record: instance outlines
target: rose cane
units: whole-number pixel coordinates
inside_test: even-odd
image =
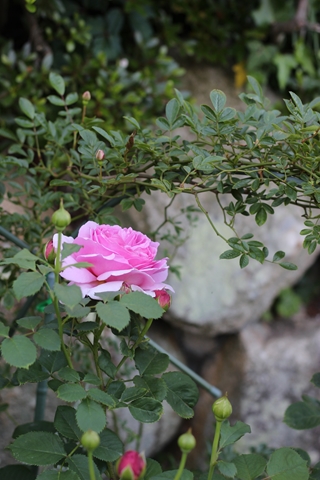
[[[145,472],[146,468],[146,462],[145,457],[143,453],[139,453],[133,450],[125,452],[125,453],[117,462],[116,466],[116,470],[121,480],[138,480],[142,478]]]
[[[214,469],[218,459],[218,448],[220,437],[221,428],[222,422],[230,416],[232,412],[232,406],[228,398],[226,392],[225,396],[221,397],[214,402],[212,408],[216,421],[216,425],[214,437],[210,462],[210,466],[208,476],[208,480],[212,480],[213,472],[214,474]]]
[[[190,451],[194,449],[196,445],[196,441],[195,438],[191,432],[191,428],[186,433],[181,435],[178,439],[178,446],[179,446],[182,453],[179,468],[174,478],[174,480],[180,480],[181,477],[184,469],[187,457],[190,452]]]
[[[94,469],[93,455],[93,451],[99,446],[100,442],[100,438],[98,434],[94,431],[93,430],[89,430],[83,434],[80,441],[81,441],[82,446],[87,450],[88,456],[88,460],[89,470],[90,480],[96,480]]]

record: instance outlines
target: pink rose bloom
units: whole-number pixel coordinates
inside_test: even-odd
[[[136,480],[144,474],[146,467],[146,461],[143,454],[139,454],[139,453],[133,450],[128,450],[130,451],[125,452],[123,456],[118,460],[116,467],[117,473],[121,479],[126,480]]]
[[[151,241],[147,236],[130,228],[122,228],[118,226],[100,225],[93,221],[89,221],[80,228],[78,235],[75,239],[62,234],[62,243],[73,243],[83,246],[80,250],[65,258],[62,262],[62,267],[67,267],[60,275],[74,285],[80,286],[83,296],[88,296],[94,299],[99,299],[98,295],[100,292],[117,291],[123,290],[140,291],[154,297],[156,291],[166,289],[173,290],[172,287],[163,283],[167,278],[168,272],[167,258],[155,260],[159,243]],[[79,262],[86,262],[93,265],[90,267],[79,268],[68,266]],[[56,251],[58,240],[58,233],[53,236],[53,244]]]

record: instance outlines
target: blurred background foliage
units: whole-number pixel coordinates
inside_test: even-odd
[[[165,104],[173,94],[173,87],[179,87],[178,79],[184,72],[180,66],[195,62],[206,62],[215,66],[222,66],[234,74],[236,87],[244,88],[247,74],[252,75],[261,83],[283,93],[292,89],[306,101],[319,92],[320,80],[319,35],[320,29],[320,0],[249,0],[245,3],[234,0],[156,0],[0,0],[0,127],[11,122],[18,111],[17,100],[23,95],[48,112],[55,107],[47,103],[45,97],[49,94],[48,71],[55,71],[64,77],[70,89],[80,93],[89,89],[94,100],[88,108],[88,115],[102,117],[107,127],[129,129],[122,119],[124,115],[135,117],[143,125],[161,113]]]

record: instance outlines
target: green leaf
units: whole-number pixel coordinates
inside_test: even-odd
[[[245,268],[249,263],[249,259],[248,255],[244,254],[242,256],[241,254],[240,261],[240,266],[241,268]]]
[[[26,423],[27,424],[18,425],[15,429],[12,435],[12,438],[15,439],[23,435],[32,431],[33,432],[39,431],[44,432],[56,433],[56,431],[54,427],[52,422],[49,422],[41,420],[43,421],[38,421]]]
[[[105,412],[101,406],[93,400],[87,398],[82,400],[78,407],[76,414],[76,417],[78,425],[83,432],[89,430],[93,430],[99,433],[105,428],[106,422],[106,416]]]
[[[20,97],[22,98],[19,98],[19,106],[21,110],[26,116],[32,120],[33,120],[35,116],[35,112],[34,108],[32,104],[28,99],[24,98]]]
[[[311,379],[311,382],[318,388],[320,388],[320,371],[319,373],[315,373]]]
[[[47,350],[52,351],[58,351],[61,349],[61,345],[60,338],[57,332],[49,328],[43,327],[36,332],[33,337],[34,341],[41,347]]]
[[[86,455],[76,454],[75,454],[68,458],[68,465],[70,469],[71,470],[76,473],[80,480],[87,480],[92,477],[89,471],[88,459]],[[94,463],[94,467],[95,479],[98,480],[102,480],[98,469],[95,463],[93,462]]]
[[[30,468],[30,467],[19,465],[8,465],[0,469],[0,478],[3,480],[34,480],[36,479],[36,475]]]
[[[79,251],[84,246],[76,244],[64,242],[62,245],[61,261],[73,253],[75,253]]]
[[[273,262],[276,262],[284,258],[285,256],[285,252],[281,251],[277,251],[274,255],[273,258]]]
[[[129,410],[131,414],[134,418],[140,422],[145,423],[152,423],[158,421],[163,413],[163,409],[162,404],[158,401],[152,398],[141,398],[134,401],[129,405]]]
[[[41,289],[43,285],[45,280],[44,276],[37,272],[22,272],[19,276],[13,283],[13,291],[18,301],[25,297],[33,295]]]
[[[298,269],[297,265],[294,264],[289,262],[283,262],[279,263],[280,266],[285,269],[290,270],[296,270]]]
[[[72,383],[70,384],[64,384],[59,387],[57,391],[57,397],[67,402],[73,402],[81,400],[87,397],[87,393],[85,390],[81,385]]]
[[[113,146],[115,145],[115,139],[109,134],[106,131],[99,127],[95,127],[91,127],[102,136],[109,141],[110,145]]]
[[[88,373],[84,376],[83,381],[83,382],[88,383],[94,385],[100,386],[102,382],[101,382],[100,378],[96,375],[92,373]]]
[[[217,462],[217,466],[220,472],[225,476],[230,478],[234,478],[237,473],[237,471],[236,467],[234,463],[222,461],[221,460]]]
[[[266,222],[267,218],[267,214],[266,210],[262,207],[260,205],[260,207],[257,212],[255,216],[255,220],[258,226],[261,226]]]
[[[79,476],[74,472],[69,470],[67,471],[63,471],[59,470],[46,470],[36,477],[36,480],[79,480]]]
[[[130,320],[130,315],[128,309],[123,305],[116,301],[112,301],[106,304],[99,302],[96,307],[96,311],[99,316],[104,323],[108,326],[114,328],[120,332],[122,330],[129,324]]]
[[[178,99],[173,98],[167,103],[166,108],[166,116],[171,126],[174,122],[175,121],[180,109],[180,106],[177,100]]]
[[[98,362],[99,366],[103,372],[107,374],[110,378],[114,378],[117,372],[116,367],[113,363],[111,359],[111,356],[109,352],[105,350],[103,350],[99,357]]]
[[[241,480],[254,480],[262,474],[265,468],[267,462],[265,458],[261,455],[253,453],[254,454],[245,454],[236,456],[233,462],[236,466],[237,470],[237,477]]]
[[[133,379],[134,384],[139,387],[143,388],[147,390],[146,396],[150,396],[155,399],[161,402],[165,399],[167,392],[167,388],[165,383],[163,379],[155,377],[151,376],[135,376]]]
[[[65,285],[61,285],[57,283],[55,283],[54,287],[54,291],[59,301],[67,306],[72,309],[73,308],[83,300],[81,289],[76,285],[67,286]]]
[[[50,375],[42,369],[40,362],[36,361],[27,369],[23,368],[17,370],[17,379],[20,385],[28,383],[37,383],[47,379]]]
[[[13,455],[19,461],[31,465],[51,465],[56,463],[67,455],[66,454],[62,440],[55,434],[47,432],[31,432],[20,436],[14,441],[10,447]]]
[[[116,407],[116,402],[113,398],[105,392],[99,389],[95,388],[92,388],[87,391],[89,397],[93,400],[97,402],[112,408]]]
[[[169,470],[156,475],[152,477],[151,476],[151,480],[174,480],[177,474],[178,470]],[[188,470],[184,469],[180,478],[180,480],[193,480],[193,473]],[[215,480],[214,476],[212,480]]]
[[[241,252],[236,250],[227,250],[221,254],[219,258],[222,259],[233,259],[240,256],[241,254]]]
[[[157,461],[153,460],[155,459],[147,458],[147,463],[146,470],[144,478],[147,480],[151,479],[151,477],[157,476],[161,474],[162,473],[162,469],[160,464]]]
[[[65,92],[65,83],[63,78],[59,75],[53,72],[51,72],[49,76],[49,80],[50,84],[52,87],[59,95],[63,96]]]
[[[225,105],[226,101],[226,95],[221,90],[215,89],[210,92],[210,98],[213,105],[215,109],[218,113],[222,111]]]
[[[140,125],[136,119],[132,117],[124,116],[123,118],[129,122],[138,130],[142,129],[141,128]]]
[[[9,337],[9,326],[4,325],[3,322],[0,322],[0,337]]]
[[[67,94],[65,101],[68,106],[77,102],[79,98],[79,97],[78,93],[75,92]]]
[[[285,447],[277,450],[271,454],[267,467],[266,471],[271,480],[308,480],[309,476],[309,472],[306,463],[299,454],[290,448]]]
[[[23,328],[30,330],[34,330],[37,325],[42,322],[42,318],[38,316],[32,316],[30,317],[25,317],[17,320],[18,325]]]
[[[135,352],[135,363],[136,367],[141,375],[153,375],[165,372],[167,370],[169,363],[169,359],[168,355],[162,353],[158,353],[153,347],[148,346],[148,348],[137,348]]]
[[[111,382],[107,390],[107,392],[110,394],[108,395],[112,395],[119,400],[119,399],[121,396],[126,387],[124,383],[120,380],[116,380],[112,382]]]
[[[47,100],[52,104],[58,106],[63,106],[65,105],[65,101],[61,98],[54,95],[49,95],[51,96],[47,96]]]
[[[39,363],[51,374],[59,370],[63,367],[67,365],[67,361],[63,352],[61,351],[55,352],[51,352],[44,350],[42,350],[39,359]]]
[[[22,368],[27,368],[35,362],[37,354],[37,351],[35,346],[29,339],[21,335],[17,335],[11,338],[7,338],[2,342],[1,347],[2,355],[5,361],[9,364],[15,367]]]
[[[183,418],[187,419],[193,417],[194,413],[192,408],[197,402],[199,393],[196,385],[189,376],[181,372],[169,372],[162,375],[162,377],[165,382],[168,389],[166,399],[169,404],[176,413]]]
[[[64,405],[62,406],[58,406],[56,410],[54,421],[54,426],[59,433],[65,437],[74,440],[78,441],[81,437],[82,433],[78,426],[76,419],[76,411],[73,407]]]
[[[170,125],[167,119],[163,117],[160,117],[156,119],[156,125],[161,129],[165,131],[170,130]]]
[[[117,460],[123,453],[123,443],[115,433],[108,429],[106,429],[101,432],[100,437],[100,445],[93,451],[93,456],[103,461],[108,462],[113,462]]]
[[[80,377],[79,373],[75,370],[69,367],[70,366],[66,366],[59,370],[58,373],[59,377],[64,380],[68,382],[71,382],[76,383],[80,381]]]
[[[132,402],[144,396],[147,392],[146,388],[140,387],[128,387],[123,393],[120,399],[121,402],[127,402],[125,403]]]
[[[219,448],[223,448],[228,445],[230,445],[234,443],[238,440],[246,433],[250,433],[251,431],[250,426],[242,422],[237,421],[235,425],[231,426],[228,421],[224,421],[221,426],[221,436],[219,446]]]
[[[7,258],[1,261],[0,263],[3,264],[13,264],[17,265],[21,268],[22,268],[30,270],[35,270],[35,264],[39,259],[28,250],[24,248],[11,258]]]
[[[150,319],[155,319],[159,318],[163,315],[164,311],[159,305],[157,301],[152,297],[141,292],[133,292],[122,296],[120,303],[129,309],[145,318]]]
[[[320,425],[320,403],[312,403],[304,401],[299,401],[301,402],[296,402],[290,405],[287,409],[284,416],[284,422],[289,426],[294,429],[301,430],[313,428]]]

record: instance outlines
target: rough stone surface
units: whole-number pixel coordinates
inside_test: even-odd
[[[252,433],[244,436],[237,444],[237,450],[242,453],[249,453],[249,448],[265,444],[272,448],[289,446],[302,448],[308,452],[313,462],[319,461],[320,443],[319,428],[299,431],[289,428],[283,421],[285,410],[293,402],[300,401],[303,394],[319,398],[319,390],[309,382],[313,374],[319,371],[320,357],[320,316],[311,319],[304,316],[297,316],[296,321],[282,320],[269,324],[254,324],[244,329],[237,335],[224,336],[220,342],[221,350],[204,364],[202,374],[209,382],[219,387],[223,392],[227,391],[233,407],[231,423],[240,420],[250,425]],[[197,465],[205,460],[203,453],[206,441],[211,441],[213,433],[213,417],[211,407],[213,400],[207,393],[203,392],[196,408],[193,430],[197,438],[197,449],[193,454],[193,462]]]

